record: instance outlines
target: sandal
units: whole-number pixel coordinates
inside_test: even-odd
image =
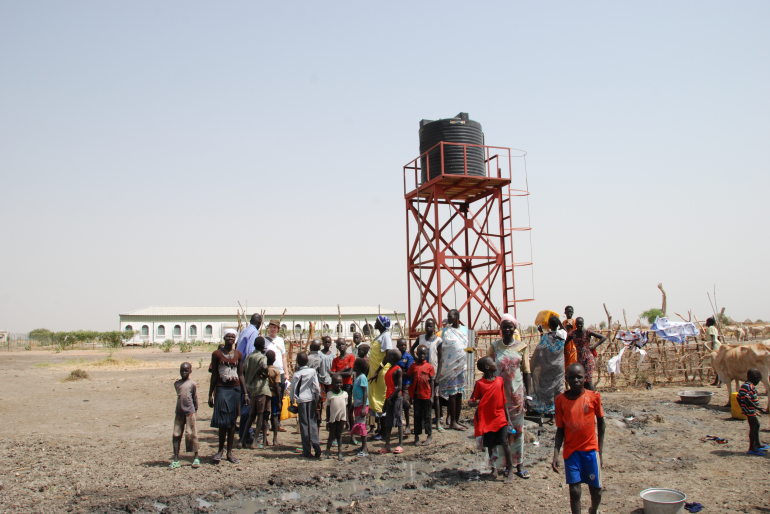
[[[381,449],[380,449],[378,453],[381,455],[384,455],[390,453],[390,450],[383,448]]]
[[[213,463],[217,463],[217,464],[221,462],[221,456],[214,454],[216,455],[212,457],[212,460],[215,462]]]
[[[401,446],[397,446],[393,451],[394,454],[399,454],[403,453],[403,449]]]
[[[199,458],[196,457],[193,461],[192,464],[192,468],[196,468],[200,467],[200,462]]]
[[[236,464],[240,462],[240,460],[234,457],[228,457],[227,460],[232,463],[235,464]]]
[[[756,450],[750,450],[746,452],[746,453],[750,455],[761,456],[766,456],[766,454],[765,452],[758,449]]]
[[[181,467],[181,465],[179,461],[172,461],[170,465],[169,466],[170,469],[176,469]]]
[[[528,470],[524,470],[520,472],[516,471],[515,475],[523,479],[529,479],[530,477]]]
[[[370,455],[367,452],[361,451],[356,455],[359,457],[367,457]]]
[[[295,453],[299,453],[300,454],[304,453],[304,449],[302,447],[299,447],[295,448]]]

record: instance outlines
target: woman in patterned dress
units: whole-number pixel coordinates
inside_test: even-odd
[[[577,351],[577,361],[582,364],[585,370],[585,388],[592,391],[596,390],[593,381],[593,372],[595,368],[595,349],[606,341],[607,337],[598,333],[584,329],[584,321],[582,317],[576,318],[575,330],[568,335],[566,342],[574,341]],[[597,343],[591,346],[590,342],[592,337],[598,339]]]
[[[531,378],[529,366],[529,351],[528,346],[515,338],[516,320],[510,314],[505,314],[502,319],[501,324],[502,339],[494,342],[490,345],[487,355],[495,360],[498,365],[497,376],[501,376],[504,380],[504,388],[510,425],[516,430],[516,434],[508,434],[508,442],[511,452],[512,462],[517,468],[516,476],[526,479],[530,478],[529,472],[523,469],[523,448],[524,444],[523,429],[523,424],[527,401],[524,399],[531,389]]]
[[[533,399],[532,404],[533,410],[541,414],[552,417],[548,424],[552,424],[555,413],[555,398],[564,391],[565,363],[565,336],[563,331],[559,329],[559,319],[553,315],[549,320],[550,332],[544,333],[541,325],[537,325],[541,336],[540,342],[535,349],[530,363],[533,389],[532,394]]]

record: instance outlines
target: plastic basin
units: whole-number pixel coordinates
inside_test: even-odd
[[[680,391],[678,394],[682,403],[689,404],[709,404],[714,393],[710,391]]]
[[[640,495],[644,503],[644,514],[677,514],[684,513],[684,506],[686,499],[686,494],[677,490],[665,488],[649,488],[641,492]]]

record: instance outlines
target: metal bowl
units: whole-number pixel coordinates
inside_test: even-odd
[[[709,404],[714,393],[710,391],[680,391],[678,394],[682,403],[687,404]]]
[[[665,488],[649,488],[641,492],[639,496],[643,499],[644,505],[644,514],[679,514],[684,512],[684,505],[686,501],[686,494],[678,490]]]

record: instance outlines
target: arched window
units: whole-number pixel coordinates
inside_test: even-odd
[[[189,328],[190,337],[191,336],[197,336],[197,328],[195,325],[191,325]]]
[[[281,329],[283,330],[287,330],[287,326],[285,324],[281,324]]]
[[[355,323],[352,323],[350,326],[350,331],[351,333],[355,333],[356,331],[356,327]]]
[[[295,329],[297,332],[301,332],[302,330],[302,328],[300,324],[297,324],[295,325]]]
[[[132,325],[126,325],[125,330],[126,331],[133,331],[133,329]]]
[[[337,332],[338,334],[342,334],[343,332],[343,328],[342,324],[338,323],[337,328]]]
[[[211,336],[213,331],[212,330],[212,326],[210,325],[206,325],[204,329],[204,334],[207,336]]]
[[[393,330],[395,334],[396,331],[398,331],[399,335],[401,335],[401,328],[399,323],[396,323],[395,322]]]
[[[165,328],[163,325],[159,325],[157,328],[157,335],[160,336],[165,336]]]
[[[149,334],[149,328],[147,325],[143,325],[141,328],[141,335],[144,336],[148,336]]]
[[[179,325],[175,325],[173,331],[173,335],[176,336],[181,336],[181,326]]]
[[[330,328],[328,324],[324,324],[324,328],[325,330],[329,330],[329,328]]]
[[[363,335],[368,336],[372,333],[373,329],[373,328],[370,324],[366,324],[363,328]]]

